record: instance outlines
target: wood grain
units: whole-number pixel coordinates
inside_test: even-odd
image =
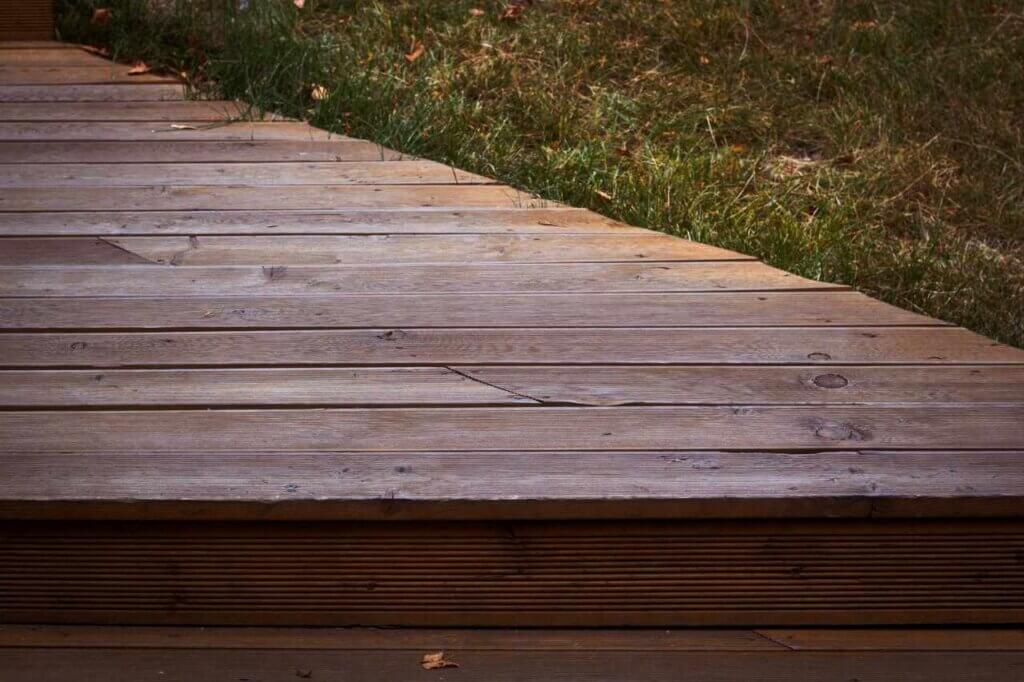
[[[119,64],[108,62],[102,65],[90,66],[54,66],[0,65],[0,84],[8,85],[91,84],[104,84],[116,82],[127,83],[178,83],[177,79],[153,73],[129,75],[130,65]]]
[[[444,408],[284,410],[219,410],[0,412],[0,428],[5,449],[29,451],[230,451],[235,449],[316,451],[345,449],[354,451],[507,450],[606,450],[741,449],[745,450],[846,449],[864,445],[880,449],[1012,449],[1024,441],[1024,404],[1007,405],[891,406],[882,411],[872,406],[716,407],[594,407]]]
[[[124,187],[222,185],[248,187],[302,185],[395,184],[496,184],[492,180],[431,161],[413,160],[382,163],[374,162],[285,162],[272,164],[256,163],[179,163],[159,164],[135,163],[128,169],[119,163],[45,164],[0,164],[0,187]]]
[[[524,235],[485,234],[481,235],[359,235],[199,236],[72,238],[4,238],[0,265],[35,265],[78,264],[77,255],[83,244],[103,243],[154,264],[173,265],[251,265],[268,266],[358,264],[396,265],[417,263],[502,262],[562,262],[683,261],[750,260],[738,254],[714,247],[678,240],[652,232],[634,234]],[[391,187],[381,191],[386,193],[417,192],[473,191],[485,194],[504,191],[501,187],[471,185],[442,187],[428,186]],[[364,187],[324,187],[322,191],[370,189]]]
[[[271,113],[265,114],[235,101],[178,101],[146,102],[69,102],[65,103],[9,102],[0,102],[0,121],[66,121],[71,122],[94,121],[132,121],[155,122],[204,121],[222,122],[233,119],[256,120],[280,120],[281,116]],[[96,153],[91,159],[105,163],[111,161],[103,155]],[[0,51],[0,65],[6,55]]]
[[[151,141],[140,140],[128,141],[0,142],[0,158],[9,163],[57,165],[75,163],[86,163],[98,157],[109,163],[226,163],[230,162],[247,163],[366,161],[398,160],[404,156],[370,142],[361,140],[302,141],[290,140],[267,140],[237,141],[160,139]],[[131,176],[132,166],[122,169],[123,176]],[[103,231],[97,225],[97,231],[88,234],[99,234]],[[84,221],[90,216],[81,214],[80,220]]]
[[[73,454],[9,451],[0,456],[0,514],[7,519],[126,521],[181,520],[350,521],[620,519],[798,519],[969,518],[1012,516],[1024,501],[1024,451],[947,451],[907,452],[851,450],[800,453],[726,452],[458,452],[77,452]]]
[[[328,296],[277,297],[234,297],[16,298],[0,299],[0,330],[119,330],[273,328],[376,328],[393,325],[404,329],[447,327],[639,327],[782,326],[937,326],[941,323],[870,299],[856,292],[791,292],[592,294],[405,294],[397,297],[374,294],[336,294]]]
[[[184,95],[184,86],[176,83],[159,83],[137,84],[123,84],[46,85],[16,85],[0,84],[0,102],[119,102],[142,101],[148,102],[181,100]]]
[[[358,234],[541,233],[618,233],[647,234],[651,232],[620,223],[587,211],[562,207],[505,209],[486,208],[466,209],[390,209],[386,207],[378,210],[276,210],[255,211],[239,210],[76,212],[0,213],[0,236],[183,235]],[[345,143],[332,142],[315,145],[328,150]],[[196,143],[206,146],[226,143]]]
[[[0,122],[0,141],[93,141],[108,140],[131,141],[186,141],[207,140],[258,141],[263,140],[326,141],[346,138],[296,122],[257,122],[211,123],[207,121],[191,121],[185,119],[171,122]],[[172,126],[186,126],[178,129]]]
[[[37,333],[9,332],[0,334],[0,367],[60,367],[299,365],[550,364],[819,364],[824,366],[866,364],[900,365],[910,363],[932,366],[952,364],[1024,364],[1024,352],[956,328],[826,328],[782,328],[684,329],[658,328],[620,329],[606,328],[584,329],[544,328],[522,329],[406,329],[273,331],[108,333]]]
[[[48,48],[5,48],[0,51],[0,66],[24,65],[29,66],[106,66],[111,63],[102,57],[80,50],[72,49],[60,50]]]

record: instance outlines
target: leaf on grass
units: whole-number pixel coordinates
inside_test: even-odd
[[[293,0],[294,5],[298,8],[301,9],[305,6],[304,5],[305,0]]]
[[[710,64],[710,58],[706,55],[703,54],[699,56],[699,63],[702,65],[706,65]]]
[[[468,11],[469,14],[474,17],[479,17],[485,14],[485,10],[478,8],[470,8]]]
[[[413,41],[409,52],[405,55],[405,59],[408,63],[412,63],[418,59],[425,51],[425,47],[420,41]]]
[[[137,61],[130,67],[127,73],[129,75],[139,75],[148,73],[152,70],[145,62],[141,61]]]
[[[532,4],[532,0],[514,0],[505,6],[499,17],[502,21],[515,21],[521,18],[526,9]]]
[[[97,8],[92,11],[91,22],[93,25],[102,26],[107,24],[112,16],[112,11],[108,8]]]
[[[323,86],[318,84],[314,84],[310,89],[310,97],[315,101],[321,101],[325,99],[329,96],[328,90]]]
[[[872,29],[877,27],[878,25],[877,21],[873,19],[869,20],[861,20],[852,22],[851,28],[856,31],[860,31]]]
[[[425,669],[429,670],[434,669],[451,668],[458,668],[459,664],[445,658],[443,651],[429,654],[424,654],[421,661],[421,666]]]
[[[606,201],[610,201],[613,199],[612,195],[608,193],[601,190],[596,190],[595,193],[598,197]]]

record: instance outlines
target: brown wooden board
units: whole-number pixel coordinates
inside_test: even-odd
[[[6,102],[0,103],[0,121],[66,121],[71,122],[94,121],[132,121],[153,122],[204,121],[219,122],[231,120],[277,120],[282,118],[272,113],[267,114],[233,101],[192,101],[134,102],[72,102],[64,103]],[[93,160],[110,162],[103,154],[95,153]],[[4,53],[0,51],[0,64],[3,64]]]
[[[271,164],[255,163],[180,163],[158,164],[136,163],[127,168],[120,163],[102,164],[92,163],[70,164],[0,164],[0,187],[126,187],[215,185],[269,187],[294,185],[403,184],[496,184],[492,180],[431,161],[411,160],[380,163],[379,158],[371,162],[288,162]]]
[[[350,521],[609,519],[740,519],[799,518],[846,519],[985,517],[1012,516],[1024,501],[1024,451],[936,451],[912,452],[842,450],[799,453],[682,451],[611,452],[521,451],[483,452],[102,452],[48,453],[9,451],[0,456],[0,516],[7,519],[90,520],[179,520]]]
[[[1024,352],[957,328],[648,328],[416,329],[241,331],[176,332],[48,333],[7,332],[0,335],[0,367],[107,367],[130,366],[346,365],[609,364],[819,364],[824,366],[870,364],[897,365],[910,363],[927,365],[1024,363]]]
[[[618,233],[649,234],[647,230],[626,225],[587,211],[568,208],[500,209],[483,207],[474,209],[429,209],[325,210],[315,211],[270,209],[258,211],[239,210],[76,212],[0,213],[0,236],[183,235],[356,234],[395,234],[502,233],[521,234],[548,233]],[[315,146],[328,150],[335,149],[335,145],[369,145],[360,141],[323,143]],[[345,147],[345,154],[368,153],[366,147],[351,150]],[[255,143],[244,147],[256,149],[259,145]],[[196,143],[204,146],[224,143]]]
[[[0,141],[194,141],[213,140],[242,142],[268,140],[297,141],[324,141],[349,139],[344,136],[332,134],[312,127],[305,123],[280,121],[270,122],[239,122],[225,123],[182,119],[177,121],[131,122],[0,122]]]
[[[937,519],[933,521],[513,522],[158,524],[7,522],[0,531],[0,580],[6,588],[0,614],[5,622],[262,625],[454,625],[613,626],[846,625],[981,624],[1019,621],[1024,610],[1024,568],[1017,559],[1024,546],[1021,522]]]
[[[404,156],[368,141],[358,140],[306,141],[286,140],[255,140],[246,142],[207,140],[182,141],[161,139],[152,141],[74,141],[56,142],[38,141],[16,142],[0,142],[0,159],[7,163],[32,163],[53,165],[87,163],[92,159],[101,158],[110,163],[226,163],[231,162],[268,164],[282,162],[318,162],[381,161],[400,160]],[[122,168],[123,175],[130,175],[133,167]],[[96,233],[103,233],[98,225]]]
[[[133,66],[109,62],[105,64],[93,66],[54,66],[0,65],[0,84],[8,85],[77,84],[103,84],[115,82],[126,83],[176,83],[178,79],[153,73],[128,74]]]
[[[119,102],[142,101],[148,102],[181,100],[185,92],[183,85],[175,83],[119,84],[109,84],[67,85],[16,85],[0,84],[0,102]]]
[[[539,235],[359,235],[201,236],[66,238],[8,238],[1,241],[0,265],[33,265],[80,264],[79,255],[83,250],[93,254],[95,244],[105,244],[110,251],[121,251],[145,262],[164,265],[251,265],[268,266],[357,264],[392,265],[417,263],[506,262],[563,263],[567,262],[688,261],[751,260],[739,254],[710,246],[678,240],[652,232],[623,234]],[[470,185],[441,187],[427,186],[392,187],[381,189],[381,193],[468,191],[484,194],[503,191],[500,187]],[[360,190],[364,187],[323,187],[324,194],[336,190]]]

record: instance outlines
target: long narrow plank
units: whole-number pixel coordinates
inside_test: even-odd
[[[962,329],[950,328],[850,328],[616,329],[393,329],[359,330],[109,333],[0,333],[0,367],[58,367],[298,365],[553,364],[808,364],[928,364],[1024,364],[1024,351],[1002,345]]]
[[[186,89],[180,84],[154,84],[101,84],[79,85],[0,85],[0,102],[121,102],[140,101],[149,102],[182,100]]]
[[[268,625],[592,626],[753,625],[1002,623],[1018,621],[1024,609],[1024,568],[1017,559],[1024,546],[1021,522],[941,519],[926,521],[786,521],[573,522],[422,523],[374,524],[355,522],[126,524],[122,523],[5,523],[0,548],[0,576],[7,588],[1,616],[7,622]]]
[[[94,121],[140,121],[144,122],[219,121],[242,118],[249,120],[276,120],[282,118],[272,114],[261,115],[257,110],[234,101],[171,101],[158,103],[146,102],[96,102],[46,103],[12,102],[0,103],[0,121],[66,121],[71,122]],[[99,162],[109,162],[108,158],[97,153],[92,159]]]
[[[377,210],[301,211],[297,210],[227,211],[153,211],[29,213],[0,213],[0,236],[184,235],[247,234],[349,234],[540,233],[628,233],[645,234],[649,231],[620,223],[586,210],[561,207],[538,209],[385,209]],[[377,154],[376,146],[355,142],[310,143],[309,149],[332,150],[349,155]],[[262,150],[267,145],[300,143],[253,143],[242,145],[244,149]],[[230,150],[230,143],[196,143],[205,146],[225,145],[224,150]],[[191,147],[191,143],[167,143],[167,148],[179,145],[184,149]],[[359,144],[357,148],[348,148],[349,144]]]
[[[410,158],[371,142],[359,140],[303,141],[178,141],[161,139],[150,141],[47,142],[43,141],[17,142],[0,142],[0,159],[8,163],[38,163],[42,164],[87,163],[99,159],[113,163],[169,163],[192,162],[212,163],[257,162],[265,164],[280,162],[392,161]],[[130,173],[132,168],[126,167],[123,172]]]
[[[156,74],[128,74],[132,66],[108,61],[102,65],[93,67],[33,67],[0,65],[0,83],[7,85],[87,85],[95,83],[179,83],[178,79]]]
[[[679,671],[685,671],[687,682],[733,682],[737,680],[759,680],[765,682],[831,682],[840,679],[880,682],[887,679],[905,682],[1006,682],[1014,677],[1024,663],[1024,655],[1018,652],[900,652],[744,653],[597,651],[518,651],[512,646],[508,650],[482,651],[454,650],[447,658],[459,666],[457,679],[467,682],[524,682],[632,680],[636,682],[662,682],[679,679]],[[428,677],[419,664],[425,654],[439,652],[439,647],[402,651],[367,649],[354,654],[348,651],[270,651],[263,649],[225,651],[212,649],[186,652],[160,649],[10,649],[7,654],[10,666],[9,681],[62,682],[107,682],[120,679],[119,673],[130,669],[133,682],[219,682],[223,680],[260,680],[264,682],[291,682],[297,678],[356,680],[363,682],[403,682]],[[450,674],[436,679],[456,679]]]
[[[508,404],[537,404],[534,400],[466,377],[446,368],[433,367],[346,369],[322,368],[213,369],[199,370],[127,370],[98,372],[82,370],[45,371],[0,371],[0,407],[197,405],[219,406],[314,405],[344,406],[377,405]]]
[[[9,330],[101,330],[270,328],[378,328],[386,325],[407,328],[468,327],[594,327],[823,326],[940,325],[944,323],[876,301],[857,292],[809,292],[725,292],[709,294],[408,294],[397,296],[346,294],[311,297],[227,297],[23,298],[0,299],[0,329]]]
[[[271,164],[253,163],[234,163],[112,164],[99,162],[75,164],[44,164],[0,163],[0,187],[90,187],[103,188],[118,187],[183,186],[207,185],[256,186],[379,184],[497,184],[493,180],[429,160],[408,160],[385,163],[375,162],[288,162]]]
[[[380,209],[440,207],[451,208],[545,208],[549,203],[512,188],[500,185],[463,185],[413,186],[403,187],[363,185],[359,186],[291,186],[274,188],[224,187],[74,188],[63,188],[59,192],[43,188],[13,188],[0,191],[0,211],[134,211],[143,206],[153,210],[248,210],[313,209]],[[287,122],[263,124],[231,124],[244,126],[253,125],[288,126]],[[285,133],[281,139],[286,139],[290,133]]]
[[[145,296],[322,295],[328,293],[393,293],[602,292],[760,291],[765,290],[841,290],[845,287],[804,279],[753,261],[716,261],[710,262],[634,263],[566,263],[554,268],[547,264],[493,263],[489,264],[373,266],[182,266],[178,267],[126,266],[0,266],[0,297],[41,296]]]
[[[306,405],[357,406],[364,404],[520,403],[529,402],[562,405],[703,405],[707,404],[806,405],[916,403],[1024,403],[1024,366],[973,367],[917,367],[841,366],[733,367],[716,365],[655,367],[600,366],[484,366],[460,368],[461,375],[442,368],[368,368],[364,369],[310,368],[123,370],[61,370],[3,371],[0,375],[0,407],[254,405]]]
[[[345,139],[345,137],[314,128],[304,123],[283,121],[265,122],[237,122],[225,124],[196,121],[181,120],[173,122],[0,122],[0,140],[9,141],[180,141],[213,140],[248,141],[269,140],[316,141]]]
[[[745,449],[749,450],[848,449],[854,444],[868,443],[875,448],[910,449],[1008,449],[1024,447],[1024,405],[915,406],[865,407],[841,406],[791,407],[662,407],[564,408],[560,407],[277,410],[221,410],[0,412],[0,432],[5,450],[82,452],[87,451],[148,451],[317,450],[385,451],[394,450],[632,450]]]
[[[0,265],[34,265],[79,264],[77,254],[82,245],[99,241],[153,263],[179,266],[240,265],[278,266],[301,265],[337,265],[518,262],[547,263],[572,262],[683,261],[752,260],[737,253],[652,232],[630,234],[534,235],[471,235],[243,236],[224,236],[108,237],[96,239],[66,238],[11,238],[3,240]],[[375,193],[372,188],[336,186],[320,188],[323,195],[335,191],[362,190],[366,197],[380,196],[399,197],[424,192],[472,194],[484,200],[497,200],[509,189],[499,186],[418,186],[390,187]]]
[[[71,43],[57,41],[49,40],[6,40],[0,41],[0,49],[15,49],[19,50],[28,49],[49,49],[72,50],[80,49],[80,47]]]
[[[1024,402],[1024,366],[982,367],[925,367],[833,366],[735,367],[714,366],[633,367],[616,366],[552,367],[513,366],[463,367],[460,371],[483,382],[547,403],[590,405],[674,404],[794,404],[937,403]]]
[[[0,50],[0,66],[86,66],[101,67],[111,65],[110,61],[99,56],[82,50],[57,50],[49,48],[8,48]]]
[[[784,645],[775,643],[751,630],[716,630],[696,629],[674,630],[551,630],[535,629],[513,630],[473,629],[448,630],[404,628],[397,629],[321,628],[208,628],[0,625],[0,647],[67,648],[104,648],[230,649],[323,650],[357,651],[366,649],[391,650],[415,649],[432,650],[452,649],[469,650],[563,651],[583,650],[644,651],[790,651]],[[979,650],[1020,650],[1014,640],[999,630],[976,629],[971,640]],[[942,631],[919,637],[934,649],[942,640]],[[901,631],[903,640],[914,641],[916,631]],[[946,635],[947,649],[953,649],[958,637]],[[831,631],[832,640],[842,642],[841,632]],[[859,650],[859,638],[853,636],[851,650]],[[987,645],[984,634],[993,635]],[[1003,645],[997,649],[992,643]]]
[[[831,630],[827,629],[781,630],[772,629],[759,630],[758,634],[793,650],[803,651],[1024,651],[1024,629],[1017,628],[995,629],[923,629],[869,628],[865,629]]]
[[[121,248],[105,240],[97,238],[87,239],[76,239],[48,240],[13,239],[0,242],[0,267],[10,259],[25,263],[48,262],[57,258],[65,259],[75,263],[109,265],[144,264],[151,268],[153,263],[144,257]],[[0,191],[0,205],[3,200],[3,195]]]
[[[46,66],[0,65],[0,84],[6,85],[93,84],[102,84],[118,82],[129,83],[178,83],[176,78],[150,73],[129,75],[129,71],[133,66],[109,62],[103,65],[93,66]]]
[[[365,520],[696,519],[767,518],[937,518],[1013,515],[1024,501],[1024,452],[899,452],[845,451],[798,454],[754,452],[402,452],[398,453],[300,452],[221,452],[215,453],[157,452],[49,454],[6,451],[0,456],[0,515],[7,519],[80,520],[260,520],[269,521]]]

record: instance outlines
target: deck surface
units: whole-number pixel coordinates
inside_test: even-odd
[[[421,680],[458,680],[486,682],[607,682],[615,679],[642,682],[735,682],[742,679],[775,682],[831,682],[851,680],[862,682],[1006,682],[1020,678],[1024,670],[1024,632],[1018,629],[972,630],[441,630],[33,627],[0,626],[0,682],[221,682],[225,680],[292,682],[297,679],[402,682]],[[424,670],[421,663],[424,656],[439,653],[459,667]]]
[[[412,583],[390,569],[423,556],[457,572],[467,545],[478,564],[444,624],[516,625],[522,612],[541,625],[565,606],[565,625],[598,624],[888,623],[1019,622],[1024,619],[1024,352],[848,289],[787,274],[741,254],[625,225],[593,213],[549,202],[481,176],[224,102],[185,101],[182,85],[164,75],[138,75],[70,46],[25,44],[0,46],[0,534],[0,571],[14,596],[0,607],[28,621],[52,609],[68,622],[278,622],[289,609],[309,614],[296,624],[358,624],[424,617],[423,595],[450,585]],[[176,522],[292,522],[273,531],[298,554],[270,576],[232,556],[237,548],[272,565],[281,555],[263,530],[232,527],[204,541],[252,590],[281,590],[260,614],[238,614],[234,588],[196,566],[190,604],[164,608],[183,594],[173,557],[188,556],[196,532]],[[300,543],[309,521],[328,522],[325,538],[343,537],[395,585],[392,593],[369,581],[344,607],[362,615],[320,622],[316,603],[349,575],[334,565],[301,592],[290,588],[333,551],[329,541],[307,552]],[[695,560],[722,572],[743,561],[751,593],[682,576]],[[391,544],[362,534],[365,520],[426,523]],[[564,557],[545,543],[549,535],[574,546],[572,560],[592,571],[582,582],[561,572]],[[644,522],[751,523],[747,528],[585,525],[625,519]],[[547,578],[515,589],[523,564]],[[157,525],[110,531],[109,520]],[[564,523],[557,526],[496,527],[497,522]],[[513,585],[480,578],[496,567]],[[478,615],[479,599],[492,599],[490,617]],[[532,541],[538,553],[510,559]],[[567,607],[561,596],[570,585],[577,601]],[[764,525],[772,520],[801,519],[795,526]],[[96,587],[95,575],[124,577]],[[845,522],[833,529],[799,523]]]

